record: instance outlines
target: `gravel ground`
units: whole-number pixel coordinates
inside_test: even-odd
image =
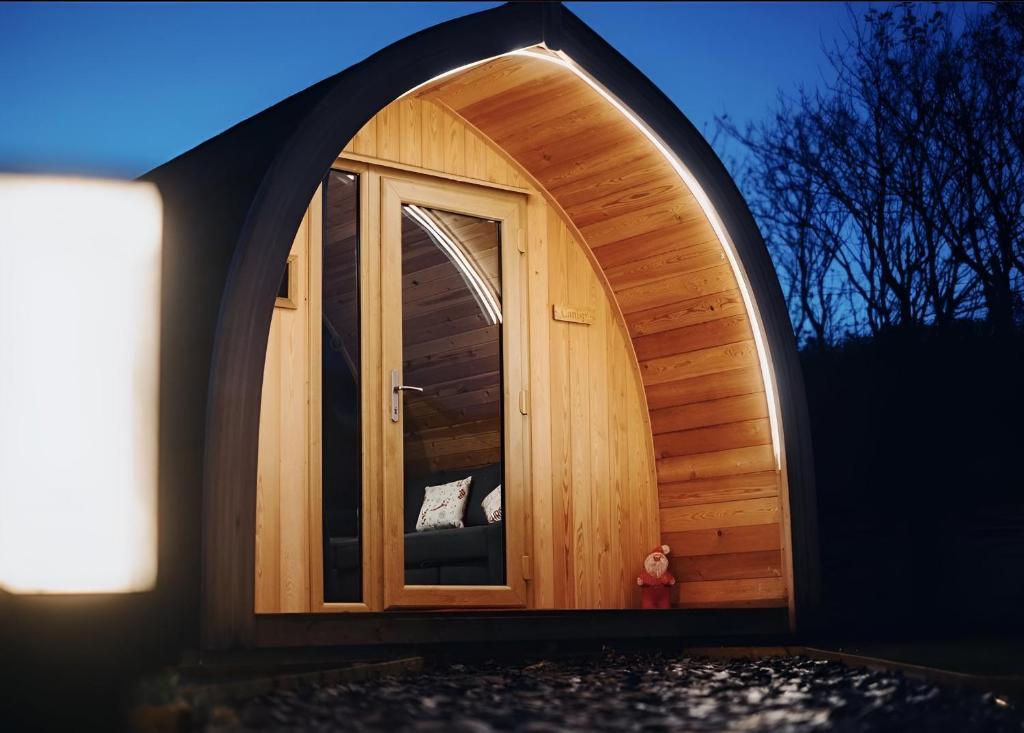
[[[991,694],[935,686],[906,678],[902,674],[854,669],[838,663],[791,657],[727,661],[673,657],[654,654],[608,654],[603,657],[540,662],[527,665],[493,662],[436,668],[421,674],[281,692],[257,698],[232,709],[221,708],[205,727],[205,731],[447,731],[471,733],[490,731],[933,731],[1024,731],[1024,713]]]

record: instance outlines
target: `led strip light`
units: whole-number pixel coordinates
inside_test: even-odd
[[[424,229],[460,272],[471,289],[485,316],[491,325],[502,323],[501,305],[489,284],[457,243],[434,218],[431,214],[415,204],[407,204],[402,207],[410,218]]]
[[[619,111],[655,148],[672,167],[698,203],[714,231],[726,255],[739,288],[747,315],[750,320],[767,402],[772,440],[772,447],[777,468],[781,468],[781,431],[775,384],[765,343],[764,329],[745,272],[742,267],[734,244],[724,224],[698,180],[653,130],[614,95],[562,51],[538,50],[537,46],[516,50],[461,66],[443,73],[415,87],[402,96],[411,94],[423,87],[477,66],[505,56],[521,56],[555,64],[570,71]]]

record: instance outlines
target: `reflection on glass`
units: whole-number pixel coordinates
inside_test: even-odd
[[[333,169],[324,181],[322,277],[322,490],[324,553],[324,599],[328,602],[357,602],[362,600],[360,376],[358,176]]]
[[[402,287],[403,383],[424,390],[403,392],[405,576],[406,585],[501,585],[505,583],[503,500],[503,430],[501,328],[500,228],[498,222],[412,205],[402,206]]]

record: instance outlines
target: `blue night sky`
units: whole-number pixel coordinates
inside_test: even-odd
[[[358,61],[391,42],[443,20],[491,7],[496,3],[306,4],[299,3],[221,4],[2,4],[0,11],[0,170],[67,172],[134,177],[286,97]],[[820,82],[825,66],[821,48],[839,35],[850,11],[841,3],[580,3],[568,6],[623,53],[669,95],[699,129],[710,129],[714,115],[726,112],[740,122],[763,119],[779,90]]]

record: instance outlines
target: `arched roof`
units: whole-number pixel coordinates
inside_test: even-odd
[[[647,141],[620,161],[624,171],[610,197],[629,196],[630,182],[644,181],[642,196],[673,196],[682,209],[668,227],[704,226],[728,256],[728,267],[742,292],[757,346],[788,480],[797,606],[813,603],[815,556],[813,484],[808,420],[795,342],[778,279],[755,223],[733,181],[699,132],[651,82],[569,11],[556,4],[513,4],[450,21],[403,39],[354,66],[261,113],[147,175],[161,186],[167,210],[165,280],[165,371],[168,350],[188,349],[194,356],[183,373],[165,379],[165,397],[209,376],[206,405],[177,406],[165,420],[162,440],[175,446],[197,432],[203,437],[204,464],[168,468],[168,482],[202,481],[203,538],[238,536],[229,556],[206,557],[202,583],[211,602],[203,611],[206,643],[233,644],[240,620],[251,618],[252,576],[237,569],[252,566],[253,548],[242,528],[254,525],[260,389],[269,322],[277,284],[297,225],[314,190],[344,145],[380,108],[414,89],[446,104],[516,157],[529,155],[516,141],[527,135],[560,134],[538,113],[531,126],[521,124],[529,110],[529,99],[513,100],[499,111],[481,103],[502,77],[575,87],[580,116],[602,118],[610,146],[641,134]],[[679,300],[678,284],[665,277],[661,298],[632,301],[631,287],[645,278],[644,267],[672,267],[671,246],[652,244],[641,258],[635,245],[612,243],[608,212],[574,206],[574,181],[558,181],[559,167],[542,160],[517,160],[553,196],[594,249],[625,315]],[[200,325],[184,327],[176,320],[184,315]],[[473,83],[481,75],[492,74],[489,84]],[[176,311],[174,323],[167,314],[169,305]]]

